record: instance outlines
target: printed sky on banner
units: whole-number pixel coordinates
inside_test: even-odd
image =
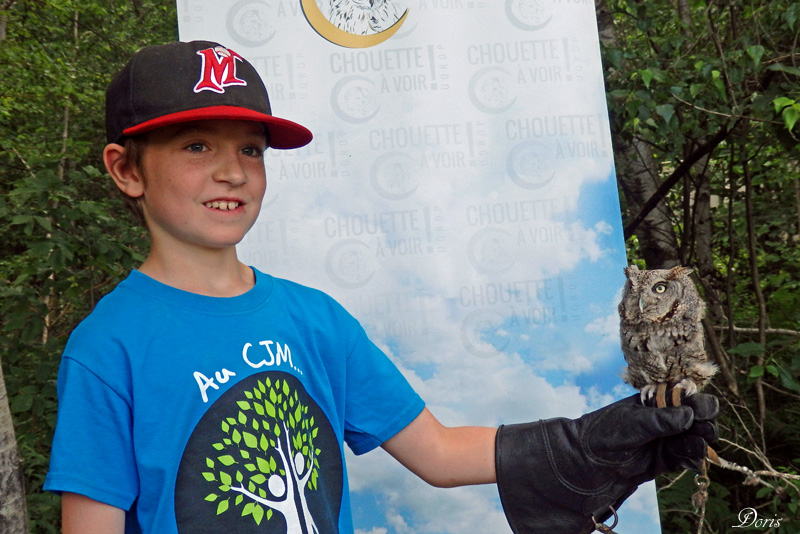
[[[359,2],[315,2],[321,16],[346,28],[341,33],[330,29],[306,0],[216,2],[209,0],[178,0],[180,38],[219,40],[250,60],[265,80],[275,114],[300,122],[314,131],[315,141],[301,150],[267,153],[268,189],[259,221],[240,246],[240,258],[261,270],[327,291],[356,316],[445,424],[494,425],[557,416],[575,417],[633,392],[618,377],[622,365],[616,312],[626,265],[593,3],[586,0],[473,1],[461,0],[419,0],[374,2],[382,7],[369,24],[343,12]],[[359,534],[509,533],[493,486],[443,491],[427,487],[380,450],[361,457],[348,456],[355,525]],[[660,533],[653,485],[646,485],[625,504],[618,533]]]

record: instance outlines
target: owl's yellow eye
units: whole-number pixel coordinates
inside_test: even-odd
[[[667,288],[667,284],[663,282],[660,282],[653,286],[653,291],[658,294],[661,294],[665,292]]]

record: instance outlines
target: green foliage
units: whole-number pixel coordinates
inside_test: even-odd
[[[779,97],[772,101],[775,109],[775,113],[783,118],[785,124],[788,131],[792,131],[797,121],[800,117],[800,104],[795,100],[785,97]]]
[[[49,449],[56,415],[56,376],[61,353],[70,331],[118,281],[143,259],[146,243],[144,230],[134,226],[111,180],[99,171],[104,143],[104,89],[112,74],[142,45],[175,39],[176,31],[175,2],[127,2],[32,0],[13,0],[5,13],[6,35],[0,48],[0,227],[5,247],[0,252],[0,361],[3,366],[18,442],[25,468],[31,533],[60,532],[59,498],[41,491],[49,460]]]
[[[798,160],[800,107],[800,57],[795,50],[800,33],[800,3],[767,1],[718,3],[699,0],[668,2],[661,0],[610,0],[605,3],[614,23],[616,42],[606,42],[602,52],[607,71],[608,100],[615,146],[627,146],[634,140],[649,148],[656,166],[652,174],[663,181],[703,145],[720,134],[707,156],[686,172],[666,196],[667,210],[677,243],[680,262],[698,267],[712,322],[731,375],[715,379],[712,391],[722,398],[721,435],[725,440],[715,446],[722,457],[753,469],[770,469],[797,474],[800,470],[800,270],[800,164]],[[756,508],[761,518],[784,518],[776,532],[800,532],[800,483],[764,476],[764,483],[751,484],[742,474],[712,467],[710,493],[703,532],[731,532],[741,509]],[[697,489],[688,473],[674,483],[674,476],[660,480],[663,532],[697,532],[698,513],[690,498]],[[648,248],[640,235],[629,238],[629,258],[633,261]],[[625,204],[623,217],[631,218],[639,207]],[[707,200],[713,206],[705,216],[698,203]]]

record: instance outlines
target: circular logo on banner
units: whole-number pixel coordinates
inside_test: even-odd
[[[545,5],[545,0],[506,0],[505,8],[507,17],[513,25],[523,30],[530,31],[535,31],[544,28],[549,23],[552,18],[550,11]]]
[[[373,188],[379,195],[388,200],[400,200],[408,197],[414,193],[419,185],[419,174],[413,171],[418,165],[411,156],[402,152],[391,152],[382,155],[375,159],[370,170],[370,178]]]
[[[500,113],[509,109],[516,102],[516,97],[512,95],[512,74],[503,68],[491,66],[481,69],[472,76],[469,85],[469,92],[470,100],[477,109],[486,113]]]
[[[270,12],[270,7],[263,2],[251,0],[243,0],[233,5],[228,13],[226,24],[229,35],[238,43],[250,47],[256,47],[267,43],[275,34],[276,30],[273,23],[274,18]]]
[[[385,41],[395,34],[405,21],[409,10],[400,14],[394,0],[372,0],[368,2],[362,2],[355,0],[342,0],[331,6],[330,20],[322,12],[317,4],[316,0],[301,0],[301,4],[305,17],[314,30],[325,39],[337,45],[349,48],[365,48],[374,46]]]
[[[474,355],[481,358],[488,358],[497,356],[509,345],[509,337],[504,335],[501,328],[504,320],[502,315],[496,311],[484,309],[478,309],[468,314],[463,321],[461,331],[462,342],[467,350]]]
[[[516,246],[513,236],[503,230],[495,228],[486,228],[476,233],[471,239],[468,246],[468,255],[471,265],[478,271],[485,274],[501,274],[509,270],[516,262]]]
[[[344,121],[355,124],[365,123],[372,119],[380,109],[376,95],[375,83],[363,76],[354,75],[343,78],[336,83],[332,90],[331,97],[331,106],[336,115]]]
[[[376,270],[374,254],[368,245],[356,239],[348,239],[338,243],[331,248],[326,257],[326,270],[329,277],[333,282],[343,288],[354,289],[366,285],[372,278]]]
[[[507,172],[513,182],[526,189],[537,189],[548,185],[554,178],[556,173],[552,166],[550,152],[547,147],[535,141],[526,141],[514,146],[507,159]]]

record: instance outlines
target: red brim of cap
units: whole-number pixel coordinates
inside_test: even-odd
[[[270,135],[269,147],[279,149],[287,149],[298,148],[306,145],[312,140],[313,136],[309,130],[300,124],[284,119],[261,113],[245,108],[233,106],[213,106],[168,114],[136,125],[124,130],[123,135],[137,135],[161,127],[200,120],[218,119],[241,120],[260,122],[266,125]]]

